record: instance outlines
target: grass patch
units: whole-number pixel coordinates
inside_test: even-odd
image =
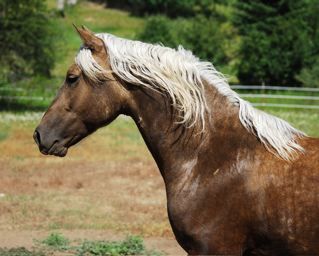
[[[70,242],[66,237],[59,233],[51,233],[47,238],[40,242],[42,243],[42,244],[55,249],[58,250],[67,250]]]
[[[30,251],[23,247],[18,247],[20,248],[16,248],[6,249],[0,248],[0,256],[46,256],[46,254],[42,252],[32,251]]]
[[[21,247],[20,248],[4,249],[0,248],[0,256],[33,256],[56,255],[56,253],[63,251],[63,253],[67,255],[86,256],[94,255],[105,256],[136,255],[146,255],[153,256],[164,255],[161,252],[153,250],[147,250],[144,245],[143,239],[138,236],[129,236],[125,239],[121,241],[93,241],[89,240],[81,241],[72,241],[72,246],[70,240],[63,235],[59,233],[51,233],[50,235],[40,242],[36,241],[36,245],[34,250],[30,251],[25,248]]]
[[[3,125],[0,130],[0,142],[5,140],[5,138],[6,140],[9,134],[9,130],[10,130],[8,125],[7,124],[3,124]]]
[[[317,137],[319,137],[319,111],[317,110],[293,110],[275,109],[271,109],[265,108],[264,111],[265,111],[276,116],[281,118],[287,121],[295,127],[303,131],[310,136]]]
[[[114,242],[104,241],[86,241],[82,243],[78,250],[78,256],[91,255],[128,255],[146,255],[147,253],[145,249],[143,241],[140,237],[133,236],[129,237],[123,241]]]

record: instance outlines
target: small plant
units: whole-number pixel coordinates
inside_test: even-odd
[[[144,246],[143,241],[140,237],[132,236],[122,241],[117,242],[101,241],[85,241],[81,246],[78,251],[78,256],[87,255],[98,255],[102,256],[103,255],[107,256],[128,255],[143,255],[147,254]]]
[[[38,241],[42,246],[37,245],[35,250],[30,251],[22,247],[15,248],[9,249],[4,248],[0,248],[0,256],[36,256],[55,255],[59,251],[63,251],[63,253],[71,253],[67,255],[88,256],[92,256],[96,255],[101,256],[111,256],[134,255],[160,256],[165,255],[161,252],[154,250],[146,250],[142,238],[137,236],[131,236],[122,241],[87,241],[81,242],[74,246],[70,246],[70,241],[65,237],[61,234],[57,233],[51,233],[47,238],[41,241]]]
[[[69,241],[66,237],[59,233],[51,233],[48,237],[41,242],[43,244],[52,248],[60,250],[64,250],[68,249]]]

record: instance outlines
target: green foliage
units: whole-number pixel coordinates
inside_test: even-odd
[[[69,245],[69,241],[66,237],[59,233],[51,233],[48,237],[44,239],[41,243],[45,245],[59,250],[63,250],[67,249],[68,245]]]
[[[6,50],[1,51],[0,60],[0,95],[8,98],[0,98],[0,110],[6,110],[23,111],[27,110],[44,111],[49,105],[63,81],[67,70],[74,60],[74,58],[81,44],[81,40],[71,24],[74,23],[79,25],[84,24],[93,31],[98,32],[108,32],[127,38],[131,38],[135,35],[137,31],[143,27],[143,19],[135,17],[131,17],[128,13],[111,9],[107,9],[102,6],[85,1],[78,1],[78,4],[71,8],[66,8],[65,11],[66,16],[63,18],[55,14],[56,8],[56,0],[47,0],[49,1],[39,0],[40,4],[48,5],[50,9],[44,11],[43,14],[48,19],[50,36],[50,43],[54,42],[50,54],[54,55],[54,59],[50,64],[55,64],[50,77],[45,77],[34,73],[30,68],[32,64],[28,64],[28,68],[23,70],[27,72],[16,72],[8,66],[10,64],[5,58],[11,58],[8,53],[6,56]],[[24,97],[45,98],[43,100],[20,98]],[[0,20],[1,16],[3,0],[0,0]],[[37,36],[36,40],[43,40],[43,36]],[[0,29],[0,38],[5,37],[2,33],[2,29]],[[16,87],[18,89],[22,88],[25,91],[15,91]],[[12,89],[5,92],[5,88]],[[29,21],[25,24],[29,26]],[[15,0],[12,2],[19,2]],[[3,81],[10,79],[10,81]],[[0,46],[2,43],[1,38]]]
[[[237,28],[242,38],[242,42],[240,50],[240,59],[238,67],[238,77],[241,82],[245,84],[257,84],[292,85],[300,84],[296,76],[306,64],[308,58],[314,50],[313,47],[318,49],[319,45],[315,46],[313,34],[319,25],[319,18],[315,23],[313,19],[309,19],[309,15],[311,11],[310,2],[306,0],[302,1],[282,0],[283,1],[250,0],[244,2],[238,1],[235,6],[234,24]]]
[[[143,242],[143,241],[140,237],[136,237],[132,236],[133,237],[128,237],[126,240],[118,242],[98,241],[87,241],[82,244],[78,251],[79,255],[79,256],[86,255],[113,255],[111,256],[120,255],[140,255],[144,254],[145,256],[145,248]]]
[[[181,17],[192,17],[200,14],[210,18],[213,14],[217,14],[216,9],[217,4],[224,4],[224,1],[218,0],[160,0],[96,0],[102,2],[106,2],[109,8],[115,8],[126,9],[135,15],[141,16],[154,15],[165,15],[172,18]],[[229,0],[227,3],[233,2],[233,0]]]
[[[204,60],[209,60],[218,65],[224,65],[229,64],[229,61],[233,53],[233,49],[231,49],[232,42],[237,39],[233,35],[233,28],[227,23],[218,22],[213,18],[200,15],[190,19],[181,19],[172,20],[164,16],[154,16],[149,18],[146,23],[144,31],[137,37],[141,40],[152,43],[161,43],[167,46],[175,48],[179,45],[181,45],[185,48],[193,51],[195,55]]]
[[[146,42],[155,43],[162,43],[167,46],[174,47],[178,44],[180,29],[181,20],[174,22],[173,22],[168,18],[165,16],[153,16],[149,18],[148,17],[144,30],[138,35],[138,39],[139,39]],[[184,29],[188,25],[186,22],[182,24],[184,25]],[[174,29],[171,28],[174,27]]]
[[[9,81],[17,81],[29,75],[39,74],[40,75],[49,76],[54,63],[53,52],[54,54],[53,43],[53,31],[51,28],[50,23],[46,9],[45,1],[41,0],[23,0],[19,1],[5,0],[0,1],[0,47],[1,51],[0,60],[0,82]]]
[[[128,0],[129,3],[132,8],[132,12],[137,15],[142,15],[159,14],[164,14],[171,17],[184,16],[191,16],[193,12],[192,8],[197,0]]]
[[[73,246],[69,246],[70,242],[67,238],[60,234],[56,233],[52,233],[45,239],[40,243],[41,247],[34,251],[30,251],[24,248],[18,248],[6,249],[0,248],[0,256],[34,256],[55,255],[55,252],[59,252],[63,249],[63,253],[72,253],[70,255],[86,256],[90,255],[109,256],[132,255],[140,255],[159,256],[164,255],[157,251],[149,251],[145,249],[144,244],[142,238],[135,236],[131,236],[122,241],[113,242],[107,241],[85,241]],[[43,250],[46,254],[42,252]]]
[[[314,63],[308,67],[302,69],[299,75],[296,76],[296,77],[304,86],[309,87],[315,87],[319,88],[319,57],[316,59],[318,60],[314,60]]]

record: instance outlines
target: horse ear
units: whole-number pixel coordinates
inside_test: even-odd
[[[99,38],[92,32],[84,26],[81,27],[83,28],[79,28],[73,24],[73,25],[78,33],[83,42],[85,46],[92,50],[92,51],[99,52],[103,50],[104,45],[103,41]]]

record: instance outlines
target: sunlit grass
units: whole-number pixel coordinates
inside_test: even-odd
[[[106,8],[102,5],[86,1],[80,1],[76,6],[66,9],[66,18],[58,17],[53,21],[61,36],[57,51],[58,53],[55,67],[53,71],[53,75],[60,78],[62,81],[67,69],[72,63],[77,52],[82,43],[78,35],[73,26],[74,23],[78,26],[84,25],[94,32],[99,33],[105,32],[114,34],[115,35],[127,38],[134,38],[139,31],[143,29],[144,23],[143,19],[130,16],[130,14],[126,12]],[[50,0],[48,2],[49,7],[55,9],[54,1]]]

